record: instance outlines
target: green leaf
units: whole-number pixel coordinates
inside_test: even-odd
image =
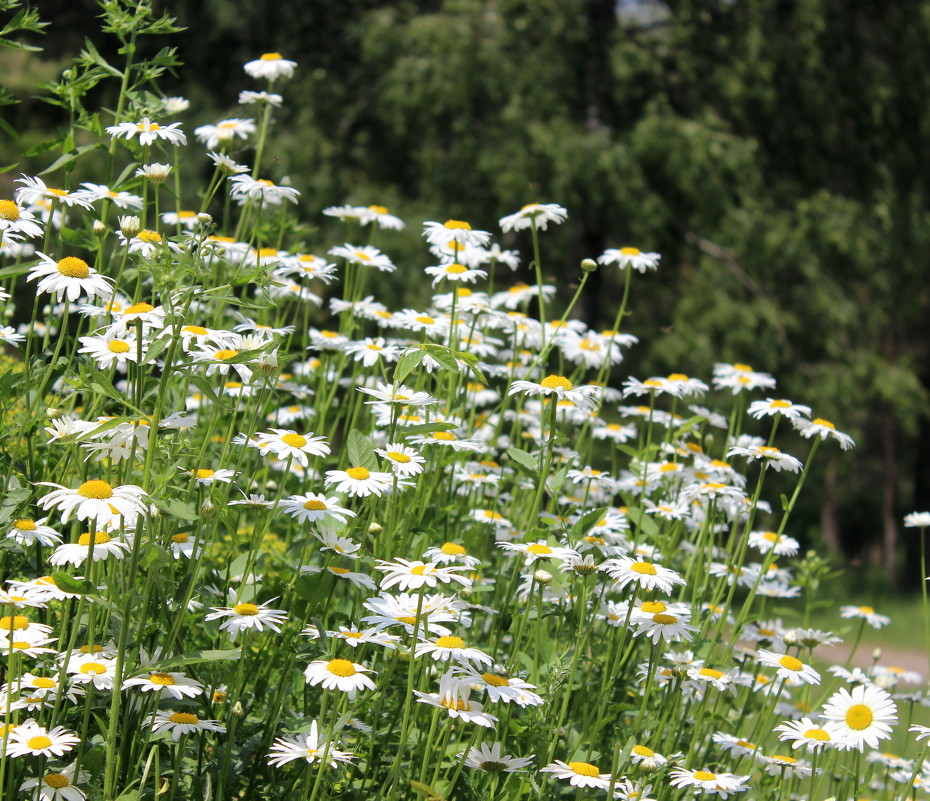
[[[51,577],[56,586],[61,590],[65,592],[83,595],[92,595],[98,592],[97,587],[88,579],[77,579],[64,572],[54,572]]]
[[[537,458],[533,456],[529,453],[521,449],[514,447],[509,447],[506,452],[509,457],[533,473],[538,473],[538,463]]]
[[[573,541],[578,538],[585,536],[590,529],[594,525],[603,518],[607,511],[607,507],[603,507],[591,511],[585,514],[573,525],[569,538]]]
[[[458,426],[452,423],[446,422],[435,422],[401,427],[397,430],[402,437],[416,436],[443,431],[455,430]]]
[[[176,498],[155,498],[151,500],[155,506],[172,516],[188,522],[192,522],[198,520],[198,515],[194,507],[191,503],[184,502]]]
[[[48,167],[39,173],[39,175],[45,175],[62,168],[72,163],[84,153],[99,147],[101,145],[96,144],[82,145],[77,147],[65,153],[57,159]]]
[[[362,433],[354,429],[349,432],[347,439],[347,448],[351,467],[364,467],[370,471],[377,470],[378,464],[378,460],[370,442]]]
[[[426,355],[426,351],[418,347],[404,352],[395,366],[393,378],[395,385],[402,383],[407,376],[422,362]]]
[[[420,347],[425,351],[445,369],[451,372],[460,373],[460,366],[455,358],[451,349],[443,346],[432,344],[427,344]]]

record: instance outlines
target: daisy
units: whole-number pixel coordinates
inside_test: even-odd
[[[458,571],[465,570],[467,566],[441,566],[435,563],[425,563],[421,561],[411,561],[398,557],[394,562],[379,560],[376,569],[386,574],[381,581],[381,589],[386,590],[397,585],[401,591],[416,590],[425,587],[434,588],[439,583],[447,584],[453,581],[468,588],[471,584],[471,580],[465,576],[458,575]]]
[[[394,478],[392,474],[383,472],[371,471],[360,465],[343,470],[330,470],[326,472],[323,484],[327,487],[335,485],[335,491],[357,497],[366,497],[373,494],[380,497],[393,486]]]
[[[79,337],[80,347],[77,353],[89,355],[96,363],[99,368],[104,369],[116,365],[122,368],[129,362],[138,363],[139,353],[138,341],[133,333],[121,333],[110,328],[101,336],[85,336]],[[142,353],[143,363],[147,360],[144,347]]]
[[[86,182],[81,184],[93,200],[109,200],[116,206],[121,209],[141,210],[143,202],[142,198],[125,191],[117,191],[111,190],[108,186]]]
[[[20,793],[26,793],[34,801],[85,801],[87,795],[75,785],[75,768],[77,763],[72,763],[71,765],[46,773],[40,778],[27,779],[20,786]],[[91,775],[81,770],[79,777],[80,782],[87,782]]]
[[[431,633],[440,636],[448,635],[451,631],[442,624],[456,622],[458,618],[457,611],[448,597],[442,595],[422,596],[406,593],[395,596],[383,592],[379,597],[369,598],[362,605],[373,614],[361,618],[361,622],[373,626],[380,631],[392,626],[402,625],[408,634],[412,635],[415,625],[420,633]]]
[[[124,558],[129,551],[131,546],[126,542],[116,537],[112,537],[106,532],[98,531],[93,534],[86,532],[79,536],[77,543],[64,544],[59,546],[49,558],[49,563],[54,566],[72,563],[76,568],[85,562],[91,552],[91,541],[93,537],[92,562],[98,562],[112,557],[117,560]]]
[[[745,791],[749,789],[746,784],[751,776],[739,776],[729,773],[715,773],[703,770],[689,770],[682,768],[676,768],[669,772],[670,782],[673,787],[681,788],[686,787],[695,787],[695,793],[705,793],[718,794],[725,800],[729,794]]]
[[[657,270],[661,255],[653,252],[645,253],[634,247],[624,247],[619,249],[607,249],[602,255],[597,258],[597,262],[603,266],[614,264],[622,271],[629,267],[644,274],[649,270]]]
[[[551,773],[561,780],[567,780],[573,786],[579,788],[591,787],[602,790],[608,790],[611,779],[611,774],[601,774],[597,766],[586,762],[574,761],[566,763],[559,760],[555,761],[540,769],[540,772]]]
[[[773,532],[752,531],[750,534],[748,542],[749,546],[757,549],[763,553],[767,553],[771,550],[774,550],[775,554],[781,556],[793,556],[797,554],[799,550],[799,542],[793,538]]]
[[[469,767],[492,773],[508,773],[524,771],[533,761],[533,756],[521,758],[503,754],[503,748],[500,743],[496,742],[490,745],[483,743],[478,747],[471,747],[467,754],[461,753],[457,754],[458,759],[464,759],[464,764]]]
[[[691,632],[699,630],[687,622],[688,616],[663,612],[647,616],[636,616],[633,621],[636,626],[634,636],[644,635],[657,645],[661,641],[667,642],[686,641],[691,641],[692,637]]]
[[[887,692],[877,687],[856,686],[850,693],[845,687],[834,693],[824,706],[822,716],[827,720],[839,723],[842,742],[838,747],[842,749],[854,749],[862,751],[867,744],[869,748],[878,749],[879,740],[891,738],[892,726],[898,722],[896,706]]]
[[[761,665],[776,668],[776,675],[785,681],[786,686],[798,686],[802,684],[810,684],[815,685],[820,684],[821,677],[810,665],[806,665],[798,659],[789,655],[776,653],[760,648],[757,653],[757,660]]]
[[[173,145],[183,145],[187,143],[186,137],[180,129],[181,123],[173,123],[163,127],[157,123],[151,121],[148,117],[144,117],[139,123],[125,122],[116,125],[107,127],[105,131],[115,139],[124,138],[128,141],[138,135],[140,145],[147,146],[159,140],[163,140]]]
[[[374,449],[377,454],[390,462],[393,474],[403,478],[421,474],[426,460],[414,448],[407,446],[402,443],[389,443],[382,449]]]
[[[323,740],[319,737],[317,720],[313,720],[309,731],[294,738],[284,737],[276,738],[267,756],[270,765],[280,767],[289,762],[299,760],[305,760],[308,764],[312,764],[325,761],[331,767],[337,767],[339,763],[346,763],[355,758],[353,754],[336,749],[331,742]]]
[[[716,389],[730,389],[734,395],[744,390],[751,390],[759,388],[774,389],[777,381],[769,374],[756,372],[749,365],[737,363],[733,364],[717,363],[714,367],[713,383]]]
[[[503,550],[521,553],[525,555],[525,565],[529,566],[538,560],[545,559],[553,559],[564,560],[573,555],[578,555],[576,551],[569,548],[557,546],[550,546],[544,539],[531,543],[507,542],[498,542],[497,546]]]
[[[531,227],[541,230],[546,230],[549,222],[560,224],[567,218],[567,210],[556,204],[548,204],[532,203],[522,207],[518,212],[504,217],[499,220],[499,224],[503,232],[516,231]]]
[[[494,672],[484,672],[479,675],[473,666],[464,663],[461,667],[451,669],[451,673],[460,681],[475,689],[485,690],[492,702],[515,703],[520,707],[537,706],[544,704],[544,699],[532,691],[537,687],[517,677],[510,676],[500,669],[495,667]]]
[[[0,239],[17,240],[22,237],[36,238],[42,235],[43,229],[41,223],[36,220],[35,215],[28,211],[19,207],[14,201],[3,199],[0,202]]]
[[[462,564],[470,568],[473,568],[480,564],[480,560],[477,558],[468,554],[466,548],[459,543],[445,542],[442,546],[436,547],[431,547],[424,552],[423,557],[430,562],[443,565],[458,564]]]
[[[469,247],[484,247],[490,241],[490,233],[473,229],[469,223],[456,220],[448,220],[444,223],[434,222],[425,222],[423,234],[429,244],[442,246],[454,243],[458,246]]]
[[[801,417],[809,417],[811,413],[810,407],[799,404],[795,404],[789,400],[768,398],[763,401],[754,401],[749,405],[748,414],[757,419],[769,416],[781,415],[791,420],[797,419]]]
[[[773,755],[771,756],[764,756],[762,761],[766,764],[766,773],[773,776],[779,776],[783,778],[805,778],[812,775],[812,766],[808,763],[786,755]]]
[[[129,678],[122,683],[121,688],[138,687],[144,692],[163,693],[177,699],[195,697],[203,692],[203,685],[195,680],[185,677],[182,673],[172,672],[151,672],[145,675]]]
[[[651,770],[657,770],[667,763],[667,758],[645,746],[638,744],[633,746],[629,756],[633,765],[642,765],[644,769]]]
[[[23,184],[15,193],[16,203],[20,205],[31,206],[41,205],[41,201],[51,201],[68,206],[78,206],[88,209],[92,209],[92,198],[85,190],[71,191],[48,187],[39,177],[27,177],[24,173],[20,179],[16,179],[15,183]]]
[[[874,608],[870,606],[858,606],[849,605],[840,607],[840,616],[845,619],[864,619],[872,628],[879,629],[891,623],[891,618],[882,615],[876,614]]]
[[[242,174],[229,177],[231,184],[230,195],[233,199],[237,199],[242,203],[249,199],[260,200],[264,203],[272,205],[281,205],[284,200],[297,204],[300,193],[297,189],[287,186],[279,186],[266,179],[255,179],[248,175]]]
[[[344,347],[345,352],[354,356],[354,361],[360,361],[366,367],[370,367],[376,364],[381,358],[386,362],[394,362],[399,358],[400,352],[397,345],[390,344],[382,337],[372,338],[367,336],[364,340],[356,342],[349,342]]]
[[[75,745],[81,742],[80,738],[61,726],[48,730],[34,721],[29,721],[16,727],[10,735],[6,745],[6,755],[13,758],[25,755],[49,757],[59,757],[73,749]]]
[[[379,205],[369,205],[364,209],[362,219],[362,224],[374,223],[380,228],[394,230],[404,230],[405,224],[400,218],[390,214],[387,207]]]
[[[143,723],[151,728],[153,732],[167,730],[171,732],[172,740],[176,742],[184,735],[207,731],[226,733],[226,728],[214,720],[201,719],[195,714],[187,712],[179,712],[168,710],[161,710],[154,714],[152,718]]]
[[[529,396],[541,395],[554,396],[560,401],[568,400],[584,411],[595,411],[600,407],[600,401],[595,397],[601,388],[593,385],[587,385],[576,387],[564,376],[549,375],[539,383],[523,380],[517,380],[512,383],[508,392],[511,396],[521,392]]]
[[[456,282],[460,281],[468,283],[475,283],[479,278],[483,279],[487,277],[487,272],[481,269],[469,268],[457,262],[453,262],[425,268],[425,273],[433,277],[432,287],[434,287],[445,278],[450,281]]]
[[[344,259],[351,264],[357,264],[363,266],[375,268],[383,272],[394,272],[396,267],[389,257],[373,246],[355,246],[348,244],[343,245],[332,248],[327,252],[331,255]]]
[[[275,632],[280,633],[280,626],[288,616],[284,610],[269,609],[268,605],[277,599],[273,599],[264,604],[258,605],[251,603],[239,603],[232,607],[211,607],[211,614],[206,615],[205,620],[209,621],[221,618],[228,618],[220,626],[220,630],[228,630],[231,640],[235,640],[243,630],[254,629],[261,631],[266,627]]]
[[[634,557],[624,556],[605,562],[604,567],[608,575],[617,582],[617,587],[621,589],[632,583],[646,590],[658,589],[667,594],[671,594],[674,585],[684,585],[685,581],[679,574],[674,571],[656,563],[640,560]]]
[[[386,403],[412,407],[417,407],[433,405],[440,401],[425,392],[416,391],[402,384],[389,385],[379,381],[374,389],[367,387],[356,387],[358,391],[374,397],[375,401],[364,401],[369,405],[380,403]]]
[[[800,418],[794,418],[791,422],[804,438],[809,439],[818,435],[823,440],[830,438],[835,439],[844,451],[853,448],[856,443],[851,436],[837,430],[833,422],[820,418],[816,418],[810,421]]]
[[[759,461],[779,472],[784,469],[796,473],[802,469],[802,463],[794,457],[787,454],[772,446],[758,446],[754,445],[749,447],[732,447],[727,453],[727,457],[736,456],[745,456],[751,461]]]
[[[356,516],[356,513],[339,505],[340,499],[337,495],[328,497],[324,494],[307,493],[303,495],[291,496],[281,501],[279,507],[286,513],[295,518],[300,522],[318,522],[330,519],[336,520],[344,524],[347,523],[347,518]]]
[[[810,751],[817,751],[823,749],[836,748],[842,740],[842,728],[838,723],[826,722],[819,724],[806,717],[802,717],[799,721],[787,721],[775,727],[773,731],[779,734],[779,740],[791,742],[792,749],[797,749],[803,747]]]
[[[40,259],[39,263],[30,270],[26,281],[40,280],[36,288],[37,294],[47,293],[55,295],[59,302],[66,296],[69,301],[74,302],[84,293],[89,299],[97,296],[106,297],[113,293],[110,284],[112,280],[98,273],[81,258],[69,256],[57,261],[38,251],[35,253]]]
[[[252,77],[272,81],[284,78],[291,78],[298,63],[283,58],[280,53],[272,52],[261,55],[259,59],[248,62],[244,65],[245,72]]]
[[[291,459],[304,468],[309,464],[308,455],[324,457],[330,454],[330,449],[325,441],[325,437],[312,435],[306,436],[299,434],[292,430],[278,429],[272,429],[270,433],[258,433],[251,444],[265,454],[270,453],[282,460]]]
[[[204,125],[195,129],[194,133],[197,139],[204,143],[207,148],[211,150],[220,146],[230,144],[236,138],[247,139],[257,131],[254,120],[250,119],[230,118],[219,122],[215,125]]]
[[[904,521],[904,527],[918,527],[923,528],[930,527],[930,512],[912,512],[905,516]]]
[[[24,546],[30,546],[37,542],[41,545],[46,547],[60,543],[62,539],[61,535],[54,529],[46,525],[48,517],[37,520],[22,518],[13,521],[11,529],[7,532],[6,537]]]
[[[370,672],[368,668],[345,659],[338,658],[331,660],[313,660],[304,671],[304,675],[308,684],[312,686],[321,685],[324,689],[333,690],[338,690],[346,694],[349,700],[354,699],[358,691],[363,689],[374,690],[377,686],[365,673]]]
[[[453,660],[465,665],[471,661],[482,664],[489,665],[493,664],[493,659],[482,651],[476,648],[467,647],[463,639],[456,636],[443,636],[433,641],[426,641],[419,643],[415,646],[415,658],[429,653],[434,660],[446,662]]]
[[[448,672],[440,678],[439,693],[425,693],[414,690],[418,702],[446,709],[449,716],[455,718],[487,728],[493,728],[498,721],[497,717],[485,712],[482,703],[468,701],[468,688],[460,685]]]
[[[112,690],[115,680],[116,660],[105,656],[100,653],[82,653],[72,657],[69,661],[67,671],[73,684],[92,684],[96,690]]]
[[[61,523],[67,523],[73,512],[78,520],[95,520],[98,527],[114,524],[122,517],[124,523],[128,524],[147,511],[146,502],[147,496],[142,488],[135,485],[114,486],[102,480],[93,479],[82,483],[76,490],[49,482],[37,482],[37,486],[48,486],[58,488],[38,499],[38,504],[45,510],[54,508],[61,512]]]
[[[155,184],[160,185],[166,181],[172,170],[172,166],[168,164],[155,163],[151,163],[138,168],[135,172],[135,176],[143,178]]]

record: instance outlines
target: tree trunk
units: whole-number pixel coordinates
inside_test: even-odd
[[[894,415],[887,408],[881,424],[882,452],[884,465],[883,474],[882,526],[883,530],[882,561],[889,581],[894,585],[897,578],[898,546],[898,524],[896,510],[896,485],[898,472],[896,459]]]

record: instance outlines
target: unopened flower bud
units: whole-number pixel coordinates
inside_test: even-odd
[[[257,366],[262,375],[266,377],[270,377],[275,375],[279,372],[279,368],[277,354],[277,349],[267,353],[263,353],[259,358]]]
[[[107,226],[103,222],[99,220],[95,220],[93,224],[93,231],[94,235],[99,236],[104,235],[107,231]]]
[[[783,640],[786,645],[796,645],[798,642],[798,635],[797,630],[792,629],[786,632],[783,637]]]
[[[872,657],[875,662],[879,662],[882,658],[883,652],[881,648],[877,646],[872,653]]]
[[[216,512],[216,508],[210,499],[205,499],[201,506],[201,512],[204,517],[209,517],[213,516]]]
[[[141,229],[141,221],[139,217],[126,215],[119,218],[120,229],[124,237],[129,238],[135,237]]]
[[[591,273],[595,272],[598,268],[597,262],[589,258],[585,258],[587,259],[582,260],[581,265],[582,270],[587,273]]]
[[[383,527],[376,522],[372,522],[368,528],[368,533],[373,536],[377,536],[383,532]]]
[[[533,577],[537,584],[546,585],[550,583],[553,579],[553,575],[547,571],[542,569],[538,569],[533,572]]]
[[[197,220],[200,225],[204,227],[210,227],[213,223],[213,217],[209,213],[203,212],[197,213]]]
[[[64,416],[65,412],[63,410],[53,407],[48,407],[46,410],[46,415],[49,420],[55,420],[59,419]]]
[[[136,177],[143,177],[156,184],[160,184],[164,183],[171,171],[171,165],[155,163],[140,167],[135,173]]]
[[[230,714],[236,717],[241,717],[244,713],[244,708],[241,701],[237,701],[230,710]]]

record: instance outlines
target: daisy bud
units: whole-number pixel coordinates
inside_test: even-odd
[[[202,514],[206,517],[210,517],[216,513],[216,508],[212,502],[208,499],[203,502],[201,506],[201,510]]]
[[[547,571],[542,569],[538,569],[534,572],[533,576],[538,585],[548,585],[553,579],[553,575]]]
[[[200,225],[204,227],[210,227],[213,223],[213,217],[209,213],[203,212],[197,213],[197,220]]]
[[[144,177],[156,184],[163,184],[171,171],[171,165],[155,163],[144,166],[135,172],[136,177]]]
[[[95,220],[92,228],[94,235],[99,236],[104,235],[107,231],[107,226],[103,222],[99,220]]]
[[[580,265],[583,271],[587,273],[592,273],[596,271],[598,267],[597,262],[590,258],[582,260],[581,265]]]
[[[798,635],[796,630],[788,630],[783,636],[783,640],[786,645],[792,646],[798,644]]]
[[[372,522],[368,528],[368,533],[373,536],[377,536],[383,532],[383,527],[376,522]]]
[[[135,237],[141,229],[141,221],[139,217],[135,216],[123,216],[119,218],[120,229],[124,237],[128,239]]]
[[[236,717],[241,717],[244,713],[244,708],[241,701],[237,701],[230,710],[230,714]]]
[[[875,662],[879,662],[882,658],[883,652],[882,648],[878,647],[872,651],[872,657]]]
[[[707,433],[704,438],[703,445],[705,452],[710,451],[713,447],[715,440],[713,433]]]
[[[66,414],[63,410],[53,407],[48,407],[45,412],[48,419],[53,420],[59,419]]]
[[[276,349],[268,353],[261,354],[258,361],[258,368],[262,375],[268,377],[275,376],[279,371],[277,353]]]

